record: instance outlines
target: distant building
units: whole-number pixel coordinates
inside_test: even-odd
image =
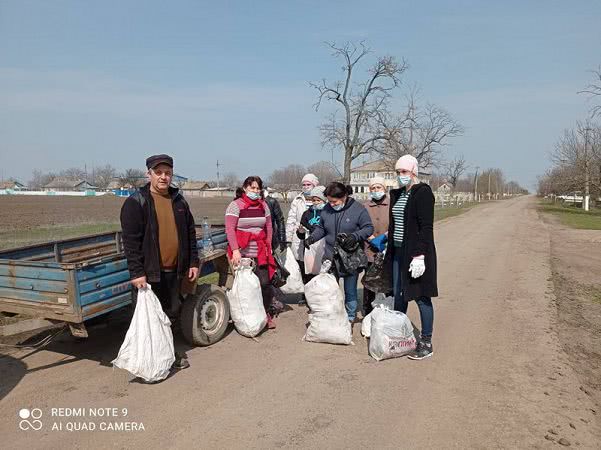
[[[44,186],[42,190],[46,192],[73,192],[94,191],[98,188],[85,180],[68,178],[64,177],[57,177],[49,183]]]
[[[12,180],[7,180],[9,181],[4,181],[0,182],[0,190],[4,190],[19,191],[26,190],[26,186],[19,182],[20,181]]]
[[[443,182],[436,190],[437,193],[442,195],[449,194],[453,189],[452,185],[451,184],[447,182]]]
[[[211,187],[209,183],[205,181],[185,181],[180,187],[182,194],[189,197],[196,196],[198,197],[203,196],[203,192],[207,190]]]

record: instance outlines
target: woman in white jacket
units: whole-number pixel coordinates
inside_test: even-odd
[[[302,192],[293,199],[288,215],[286,225],[286,237],[287,243],[291,248],[296,260],[298,261],[305,284],[308,282],[304,267],[304,248],[296,233],[301,223],[301,218],[304,212],[312,206],[311,190],[319,185],[319,179],[313,174],[309,173],[304,176],[302,180]]]

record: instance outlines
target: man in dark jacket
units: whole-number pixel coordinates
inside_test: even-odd
[[[198,277],[199,261],[194,219],[187,203],[177,189],[170,186],[173,175],[173,160],[169,155],[153,155],[146,160],[149,182],[133,194],[124,202],[121,212],[122,241],[132,284],[136,289],[144,289],[149,282],[159,299],[164,311],[172,320],[177,317],[181,303],[180,296],[181,282],[194,283]],[[175,368],[183,369],[189,366],[187,360],[176,354]]]

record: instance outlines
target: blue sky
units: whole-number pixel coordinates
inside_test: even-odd
[[[367,40],[375,55],[388,54],[408,60],[410,67],[396,96],[401,99],[409,85],[419,85],[421,99],[446,108],[466,129],[465,135],[454,140],[447,150],[449,157],[462,152],[472,166],[501,167],[509,177],[531,188],[548,165],[547,154],[563,129],[586,117],[590,102],[576,92],[593,79],[589,71],[601,63],[601,1],[374,1],[296,1],[219,2],[191,1],[0,1],[0,154],[5,178],[11,175],[27,181],[33,169],[52,170],[75,166],[111,164],[120,169],[143,166],[146,155],[163,152],[174,155],[177,173],[196,179],[214,179],[217,158],[223,165],[222,172],[267,175],[272,169],[291,163],[308,164],[331,156],[320,145],[318,127],[326,111],[314,112],[315,95],[307,82],[340,76],[340,64],[332,59],[323,41]]]

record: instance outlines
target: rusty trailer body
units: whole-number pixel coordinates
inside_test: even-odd
[[[133,292],[119,231],[52,242],[0,251],[0,311],[27,315],[32,317],[68,323],[74,335],[86,337],[85,321],[132,304]],[[201,257],[201,277],[219,271],[219,286],[225,286],[230,272],[225,250],[227,243],[223,229],[212,231],[212,239],[215,249],[209,254],[202,255],[202,240],[198,241]],[[229,307],[221,305],[221,314],[227,313],[227,317],[221,317],[220,321],[229,319]],[[197,291],[202,292],[210,291],[214,294],[215,289],[209,289],[205,286],[198,286]],[[223,292],[223,300],[227,303]],[[192,297],[197,293],[191,292]]]

